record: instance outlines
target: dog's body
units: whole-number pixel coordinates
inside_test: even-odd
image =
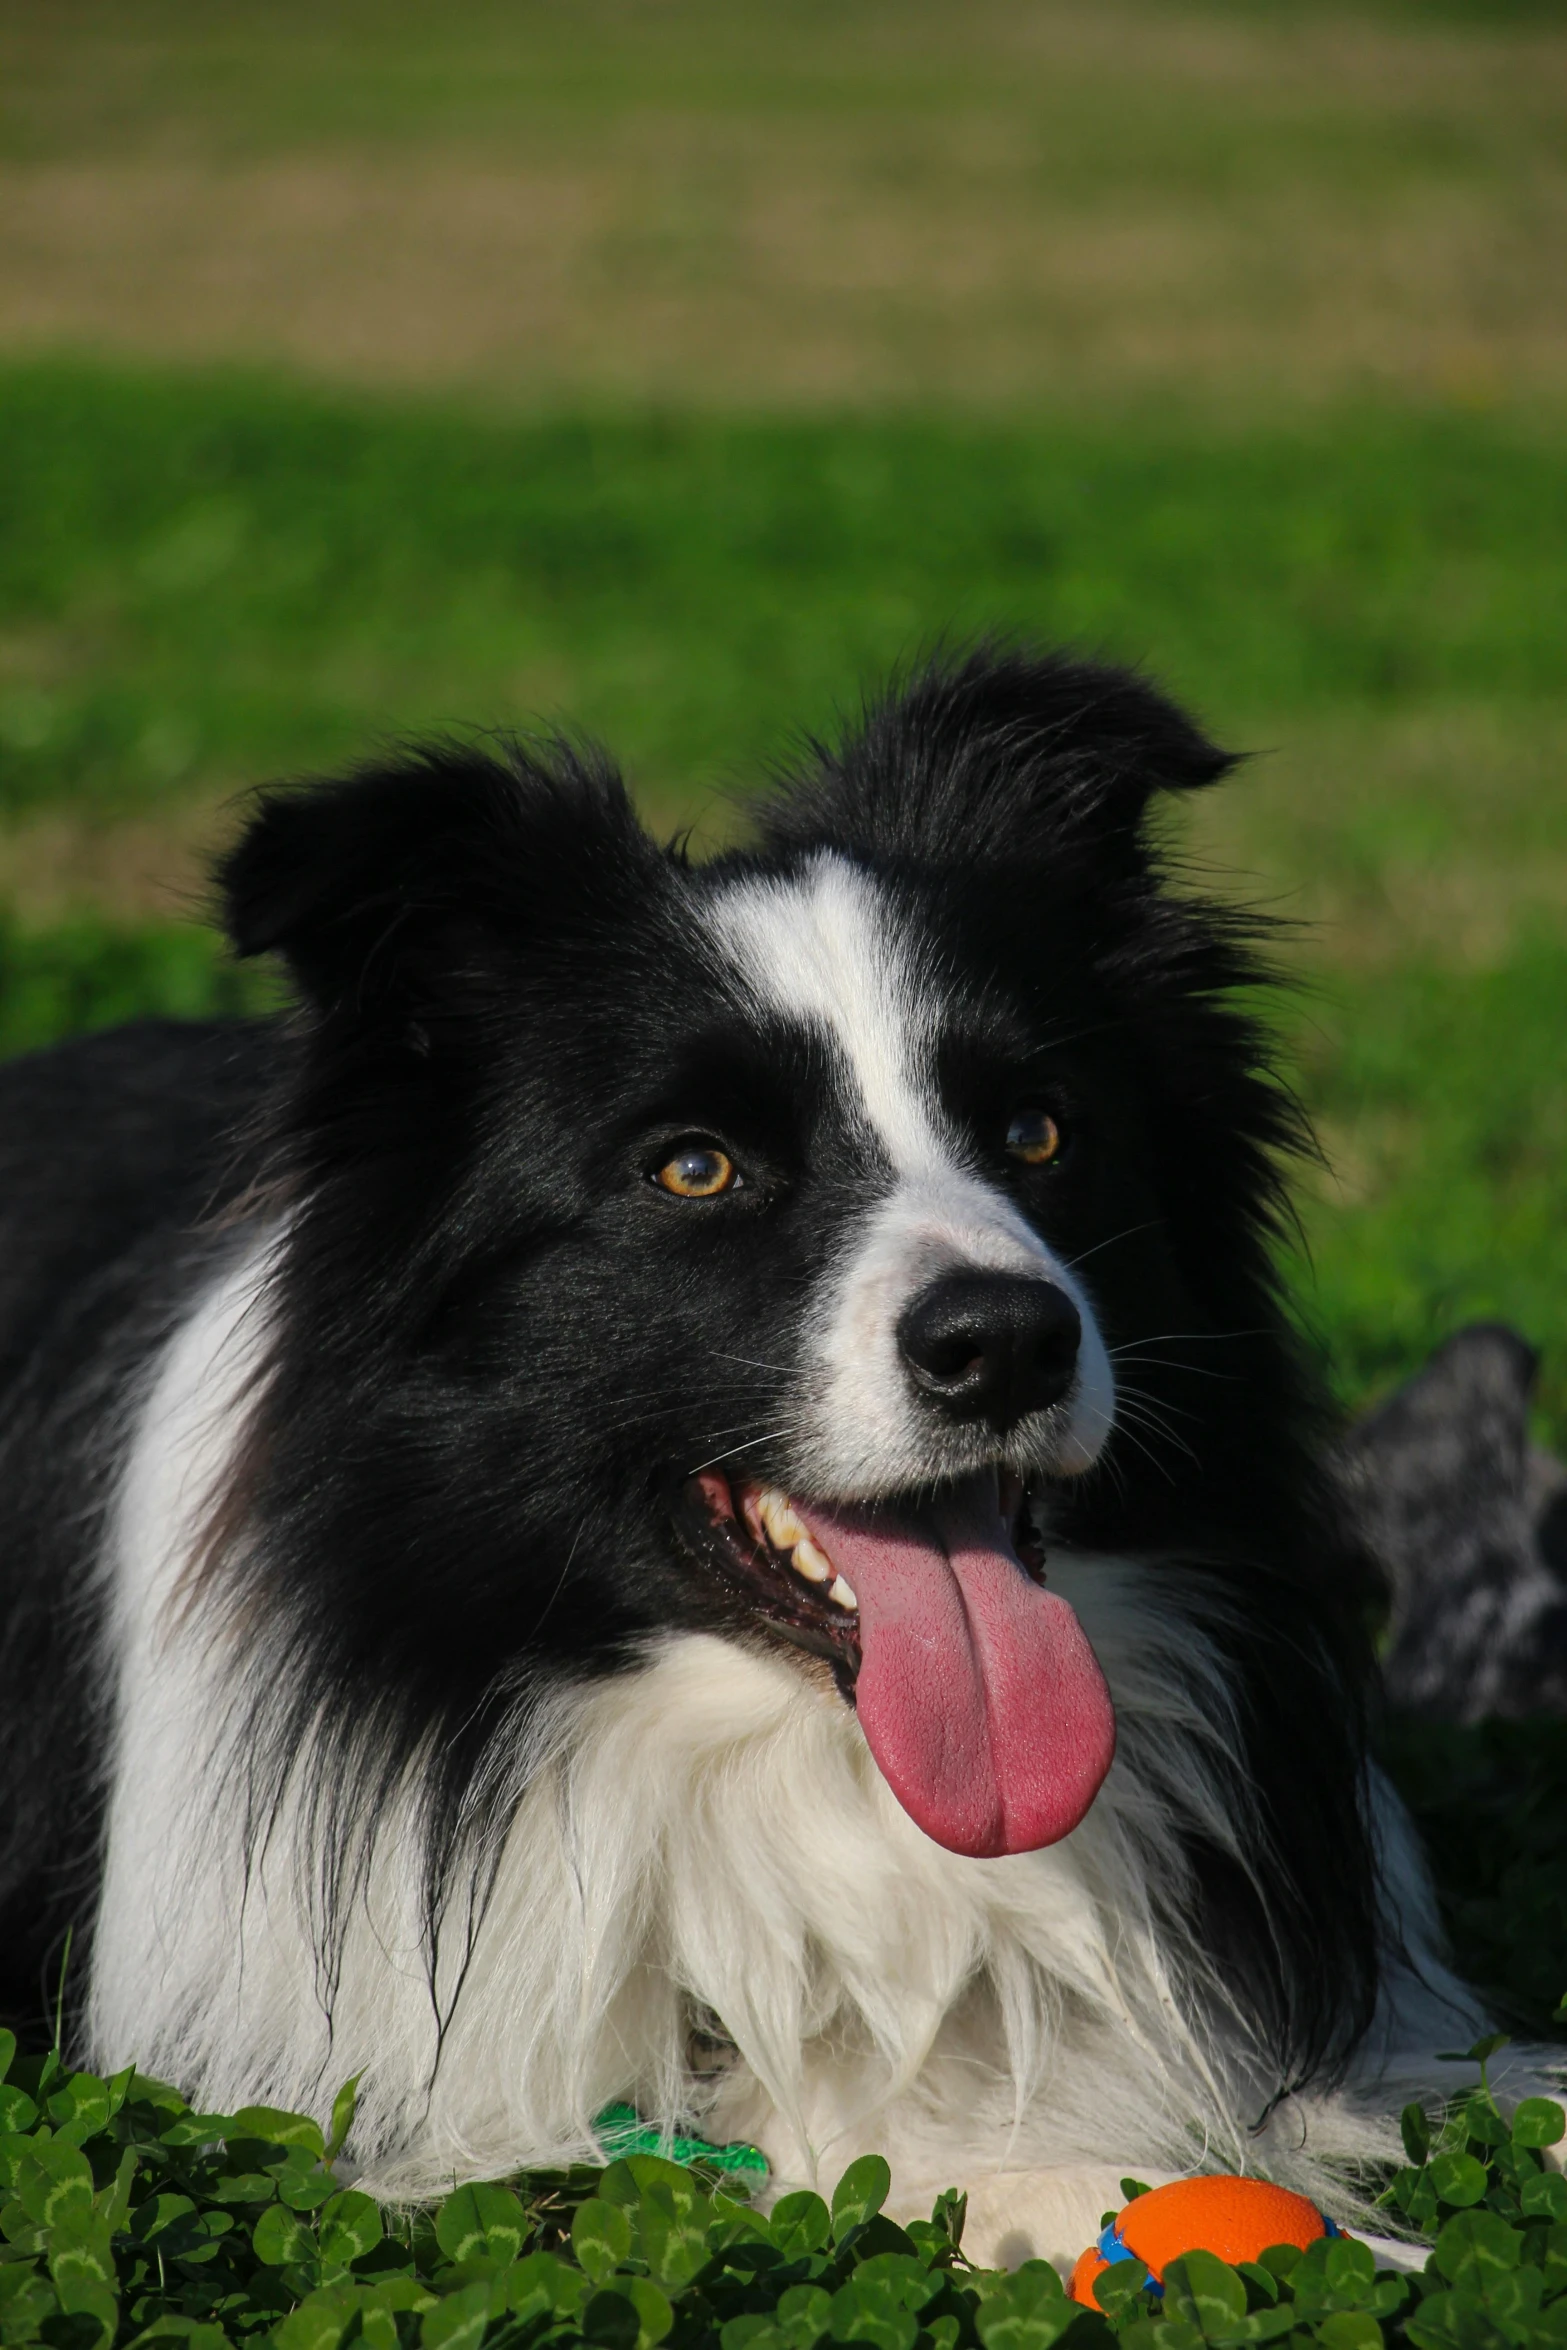
[[[1366,1775],[1355,1560],[1311,1464],[1319,1418],[1272,1283],[1266,1247],[1293,1116],[1234,991],[1255,981],[1240,921],[1168,888],[1146,840],[1149,796],[1210,781],[1226,763],[1158,696],[1115,672],[985,656],[921,680],[764,813],[761,846],[694,869],[641,834],[613,777],[574,758],[437,753],[266,804],[223,875],[235,943],[286,957],[303,1005],[291,1027],[125,1031],[0,1073],[3,1652],[0,1919],[14,2000],[30,1996],[66,1921],[93,1918],[83,2039],[96,2060],[165,2072],[207,2110],[258,2098],[317,2109],[363,2068],[354,2156],[371,2184],[397,2194],[586,2151],[608,2102],[761,2143],[783,2181],[831,2175],[869,2145],[890,2153],[904,2205],[953,2182],[983,2191],[990,2247],[1077,2250],[1123,2172],[1254,2165],[1327,2194],[1475,2015],[1434,1956],[1425,1881],[1395,1803]]]

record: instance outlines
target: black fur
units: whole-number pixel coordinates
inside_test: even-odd
[[[110,1660],[102,1651],[90,1581],[112,1493],[126,1406],[140,1371],[171,1330],[192,1271],[210,1252],[196,1231],[231,1196],[237,1179],[229,1136],[259,1101],[276,1049],[262,1031],[237,1023],[202,1027],[150,1021],[20,1058],[0,1068],[0,1751],[0,2016],[31,2027],[53,2012],[68,1930],[80,1965],[92,1919]]]

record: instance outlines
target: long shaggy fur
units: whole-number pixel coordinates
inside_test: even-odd
[[[38,1268],[1,1306],[0,1540],[9,1604],[0,1669],[0,1766],[14,1801],[0,1892],[22,2007],[64,1922],[92,1923],[82,2041],[96,2060],[165,2070],[208,2109],[259,2097],[314,2108],[363,2069],[355,2161],[389,2195],[590,2151],[600,2107],[629,2096],[656,2122],[755,2137],[784,2181],[830,2176],[867,2144],[887,2149],[906,2197],[990,2172],[1067,2181],[1029,2241],[1064,2250],[1106,2172],[1259,2164],[1332,2200],[1474,2009],[1437,1960],[1425,1880],[1395,1803],[1367,1774],[1360,1560],[1314,1467],[1324,1411],[1279,1300],[1270,1254],[1299,1115],[1269,1069],[1253,925],[1172,885],[1150,843],[1149,800],[1216,780],[1228,761],[1142,681],[1084,664],[983,653],[915,677],[764,806],[756,844],[696,869],[643,834],[608,763],[565,749],[433,749],[262,801],[222,877],[235,946],[285,958],[299,1010],[283,1025],[103,1039],[0,1074],[2,1259]],[[1118,1758],[1083,1824],[1048,1850],[980,1860],[942,1849],[900,1809],[861,1732],[834,1620],[799,1647],[689,1545],[681,1512],[715,1465],[823,1504],[920,1511],[956,1481],[1004,1471],[1027,1482],[1053,1588],[1077,1609],[1116,1702]],[[993,1440],[931,1412],[903,1377],[899,1318],[924,1283],[975,1266],[1069,1296],[1083,1328],[1071,1391]],[[724,1208],[673,1206],[649,1175],[691,1133],[719,1135],[746,1175]],[[1049,1100],[1071,1142],[1048,1175],[1005,1158],[1009,1103]]]

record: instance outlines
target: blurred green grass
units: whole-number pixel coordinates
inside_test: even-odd
[[[176,923],[114,924],[87,914],[40,930],[0,921],[0,1056],[33,1049],[73,1034],[141,1018],[189,1019],[260,1014],[276,1009],[281,993],[271,972],[233,962],[210,931]]]
[[[650,109],[738,118],[814,111],[865,120],[914,108],[939,119],[958,105],[1051,108],[1064,86],[1078,118],[1069,150],[1046,160],[1078,189],[1082,166],[1117,182],[1148,156],[1182,155],[1211,175],[1261,129],[1254,106],[1229,108],[1227,147],[1213,121],[1238,80],[1247,99],[1312,70],[1318,55],[1354,62],[1355,45],[1404,32],[1415,40],[1386,54],[1421,59],[1449,27],[1496,39],[1562,24],[1564,0],[1220,0],[1163,9],[1126,0],[1071,40],[1069,14],[1029,0],[978,0],[962,11],[941,0],[862,0],[851,10],[812,0],[672,0],[653,10],[629,0],[585,0],[566,13],[542,0],[462,0],[435,12],[418,0],[233,0],[221,11],[178,0],[59,0],[45,17],[21,7],[0,14],[8,72],[0,92],[0,151],[32,155],[134,145],[170,125],[216,152],[253,151],[320,140],[481,142],[497,152],[541,124],[561,135]],[[1366,177],[1397,171],[1402,158],[1388,151],[1385,125],[1350,107],[1296,108],[1294,138],[1353,154]],[[1083,109],[1083,85],[1122,90],[1146,95],[1133,138],[1107,153],[1101,140],[1113,108]],[[1192,103],[1215,53],[1229,70],[1211,83],[1212,110]],[[1171,91],[1174,65],[1184,106],[1155,103]]]
[[[1062,416],[1023,426],[952,420],[580,419],[499,422],[430,407],[336,401],[240,378],[174,378],[45,364],[0,372],[0,811],[67,802],[107,815],[358,747],[376,729],[513,722],[542,708],[564,711],[613,739],[649,791],[680,796],[750,772],[789,728],[823,723],[859,680],[942,633],[1003,624],[1150,662],[1229,739],[1253,747],[1267,727],[1328,708],[1380,715],[1477,701],[1529,705],[1566,700],[1560,614],[1567,609],[1567,441],[1510,417],[1365,409],[1270,430]]]
[[[1288,1013],[1295,1066],[1339,1172],[1305,1188],[1301,1299],[1352,1399],[1387,1386],[1462,1318],[1504,1313],[1546,1352],[1545,1427],[1567,1434],[1567,1091],[1559,1036],[1567,1003],[1567,807],[1558,755],[1567,735],[1560,615],[1567,610],[1567,440],[1512,416],[1360,408],[1245,430],[1148,413],[1135,430],[1077,415],[1003,424],[955,419],[486,418],[455,408],[327,396],[240,375],[170,377],[100,366],[43,364],[0,370],[0,902],[0,1042],[9,1050],[143,1007],[182,1012],[252,1000],[204,935],[115,896],[114,842],[166,843],[170,877],[190,886],[189,841],[224,830],[224,801],[248,782],[341,759],[402,731],[568,719],[603,734],[626,760],[652,821],[729,830],[745,788],[801,727],[828,725],[867,682],[939,635],[995,625],[1147,662],[1233,744],[1284,745],[1197,814],[1177,845],[1314,927],[1288,950],[1306,990]],[[91,900],[50,902],[37,877],[62,825],[107,846]]]
[[[1043,400],[1091,414],[1167,406],[1260,419],[1381,388],[1416,407],[1463,398],[1533,410],[1567,400],[1567,311],[1554,299],[1567,211],[1567,24],[1559,0],[1163,0],[859,0],[846,9],[808,0],[415,0],[0,0],[0,349],[135,354],[149,361],[282,363],[320,381],[432,387],[536,406],[1025,414]]]
[[[1297,1083],[1317,1122],[1330,1162],[1327,1177],[1303,1187],[1302,1224],[1306,1247],[1291,1269],[1307,1322],[1326,1344],[1345,1395],[1356,1402],[1386,1390],[1416,1366],[1442,1338],[1472,1319],[1501,1317],[1542,1349],[1541,1433],[1559,1445],[1567,1434],[1567,1071],[1561,1046],[1567,1006],[1567,939],[1558,932],[1529,934],[1492,970],[1451,970],[1418,963],[1368,975],[1333,975],[1293,1031]]]

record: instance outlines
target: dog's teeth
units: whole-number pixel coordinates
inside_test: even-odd
[[[780,1544],[777,1530],[780,1522],[791,1515],[786,1497],[774,1489],[761,1489],[746,1496],[743,1507],[745,1521],[758,1541],[778,1547],[788,1548],[788,1543]]]
[[[854,1612],[858,1603],[850,1586],[837,1574],[832,1561],[813,1539],[786,1496],[777,1489],[763,1488],[745,1498],[743,1514],[753,1533],[786,1556],[794,1570],[812,1584],[828,1586],[827,1596],[846,1611]]]
[[[792,1562],[795,1569],[813,1583],[826,1583],[835,1575],[832,1563],[808,1534],[802,1534],[794,1545]]]
[[[806,1536],[806,1529],[793,1510],[786,1496],[774,1489],[764,1489],[756,1496],[756,1509],[768,1539],[775,1548],[785,1552],[793,1548]]]

